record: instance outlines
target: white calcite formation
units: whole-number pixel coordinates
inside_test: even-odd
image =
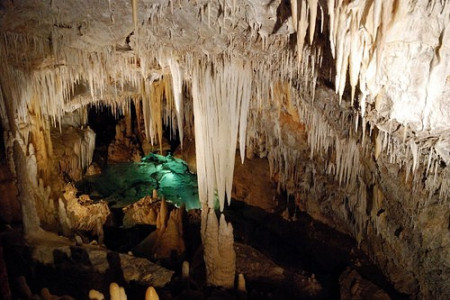
[[[203,243],[204,257],[206,267],[207,279],[207,284],[215,286],[220,286],[228,288],[233,288],[235,279],[236,255],[234,248],[233,235],[233,228],[231,224],[226,222],[223,214],[220,215],[220,222],[217,218],[214,209],[210,209],[205,206],[202,211],[201,235]]]
[[[81,115],[88,105],[110,105],[114,112],[127,112],[133,102],[148,143],[161,145],[163,127],[168,126],[181,137],[195,135],[197,169],[201,203],[213,208],[216,190],[221,210],[231,195],[235,151],[238,147],[242,156],[267,157],[272,177],[295,198],[298,205],[313,216],[355,237],[361,246],[380,266],[398,290],[424,298],[441,298],[449,294],[450,267],[448,226],[450,195],[450,48],[449,43],[450,5],[448,1],[316,0],[267,1],[245,0],[151,1],[39,1],[2,1],[0,17],[0,112],[8,164],[17,181],[26,232],[37,230],[40,224],[35,199],[46,195],[45,188],[52,181],[44,166],[58,161],[50,137],[50,126],[65,133],[68,115]],[[78,155],[69,161],[87,167],[91,159],[92,133],[72,150]],[[214,256],[216,246],[206,247],[205,255]],[[34,193],[41,177],[43,192]],[[232,230],[224,230],[227,242]],[[66,171],[69,160],[61,160]],[[213,220],[206,213],[203,222]],[[76,122],[79,130],[84,122]],[[204,222],[204,238],[208,227]]]

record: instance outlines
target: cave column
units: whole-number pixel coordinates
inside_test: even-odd
[[[208,284],[230,288],[234,287],[236,254],[234,249],[233,228],[231,223],[227,223],[222,213],[226,201],[230,204],[238,131],[243,154],[245,151],[245,136],[252,81],[252,72],[251,65],[247,62],[237,59],[231,60],[225,59],[212,62],[205,60],[196,61],[192,78],[192,88],[195,134],[196,160],[199,189],[199,198],[202,205],[201,231]],[[220,206],[220,218],[216,216],[215,209]]]

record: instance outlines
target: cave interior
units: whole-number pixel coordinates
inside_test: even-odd
[[[434,0],[107,0],[5,0],[0,2],[0,127],[0,290],[5,299],[450,299],[450,1]]]

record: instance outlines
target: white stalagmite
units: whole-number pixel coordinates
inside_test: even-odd
[[[208,285],[219,286],[227,288],[233,288],[235,279],[235,271],[236,255],[233,244],[233,228],[231,223],[227,223],[223,214],[220,215],[220,222],[217,218],[214,209],[210,209],[203,205],[202,213],[201,232],[204,250],[204,257],[206,268]]]
[[[215,204],[215,192],[217,191],[221,211],[223,210],[226,195],[229,203],[231,194],[236,147],[238,131],[240,135],[241,156],[245,155],[245,136],[252,79],[250,63],[236,59],[230,61],[216,61],[215,64],[202,61],[198,61],[193,72],[192,85],[192,93],[194,105],[195,134],[197,166],[197,172],[199,187],[199,197],[201,202],[212,208]]]

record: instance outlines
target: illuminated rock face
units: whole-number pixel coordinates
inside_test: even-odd
[[[162,124],[170,124],[183,136],[195,136],[197,169],[202,203],[211,202],[213,190],[218,189],[220,202],[224,207],[225,191],[230,195],[237,138],[242,155],[268,158],[270,175],[278,182],[279,187],[294,195],[298,206],[316,218],[355,237],[362,248],[376,261],[399,290],[426,298],[436,298],[450,294],[449,235],[448,228],[450,193],[450,86],[449,3],[440,1],[352,1],[332,0],[252,1],[248,0],[222,1],[29,1],[3,1],[0,10],[0,57],[4,63],[0,65],[0,112],[8,163],[18,180],[18,189],[26,226],[32,231],[39,227],[34,199],[45,193],[47,198],[57,197],[55,188],[48,196],[43,188],[51,183],[44,167],[61,159],[52,155],[53,146],[48,137],[49,126],[63,124],[64,116],[81,115],[87,104],[108,105],[126,112],[132,101],[143,124],[147,142],[162,141]],[[82,169],[90,162],[90,153],[80,153]],[[21,174],[26,171],[43,179],[42,184],[38,180]],[[65,168],[72,160],[60,160]],[[41,188],[30,189],[29,182]]]

